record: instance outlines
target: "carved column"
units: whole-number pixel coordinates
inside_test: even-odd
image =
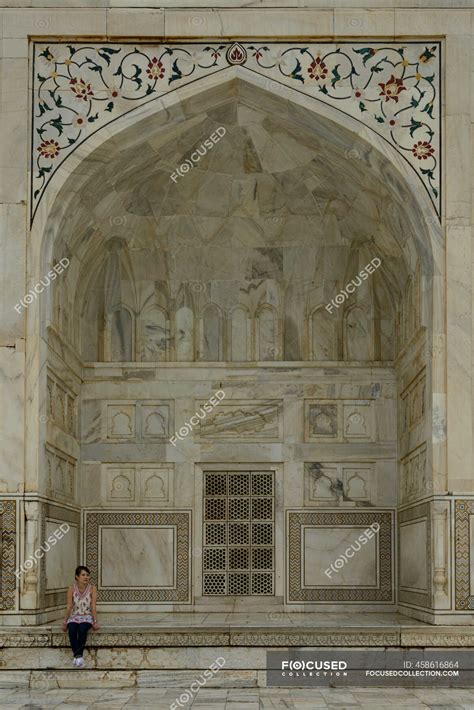
[[[448,517],[448,513],[447,504],[442,501],[434,501],[433,506],[433,533],[434,567],[433,581],[434,593],[434,609],[449,608],[449,597],[447,567],[448,562],[447,557],[447,540],[446,529]]]
[[[21,607],[28,609],[36,609],[39,605],[38,590],[39,574],[38,561],[33,557],[36,547],[36,543],[39,537],[39,502],[25,502],[25,509],[26,520],[25,533],[25,556],[23,562],[23,569],[25,570],[22,576],[22,586]],[[34,560],[32,566],[28,569],[30,560]]]

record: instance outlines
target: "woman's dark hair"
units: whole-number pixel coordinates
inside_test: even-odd
[[[84,571],[88,573],[90,576],[90,569],[85,566],[81,566],[81,565],[76,567],[75,574],[76,577],[79,576],[82,571]]]

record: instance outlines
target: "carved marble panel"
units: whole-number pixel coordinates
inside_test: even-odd
[[[375,417],[374,403],[369,400],[305,400],[305,440],[309,442],[314,441],[332,441],[336,442],[349,441],[375,441]]]
[[[429,492],[429,487],[427,479],[426,456],[426,443],[424,443],[412,451],[401,460],[401,481],[400,490],[401,502],[407,502],[421,497]]]
[[[125,400],[123,401],[108,401],[102,402],[102,439],[119,442],[135,441],[140,442],[166,441],[169,437],[173,421],[173,402],[148,400],[138,401]]]
[[[49,444],[47,444],[45,453],[46,461],[46,491],[48,495],[70,502],[76,500],[76,479],[77,461],[72,457]]]
[[[76,404],[77,395],[51,370],[48,370],[47,379],[47,416],[59,427],[72,436],[76,436],[77,425]]]
[[[102,497],[105,505],[119,506],[132,504],[146,507],[173,506],[174,490],[173,486],[174,476],[173,464],[168,464],[123,463],[125,464],[102,464]]]
[[[309,403],[307,412],[308,426],[308,439],[337,439],[339,434],[338,417],[338,409],[337,404],[331,403]]]
[[[104,478],[106,489],[106,500],[111,503],[116,505],[122,503],[135,502],[135,468],[127,465],[120,466],[106,465],[106,476]]]
[[[98,581],[98,599],[102,602],[152,602],[189,603],[191,598],[190,574],[191,570],[190,548],[191,540],[191,511],[148,512],[102,511],[85,511],[85,562],[91,569],[91,576]],[[110,554],[121,554],[120,577],[114,576]],[[122,546],[122,551],[117,553],[118,540]],[[144,574],[147,581],[148,587],[143,584]],[[168,543],[173,536],[173,545]]]
[[[373,441],[375,437],[374,434],[373,409],[370,403],[357,403],[343,403],[343,437],[347,440],[366,440]]]
[[[157,403],[148,403],[139,405],[140,419],[140,426],[141,436],[143,440],[161,440],[170,436],[170,417],[169,404]]]
[[[432,577],[431,542],[431,510],[430,503],[423,503],[400,511],[398,515],[399,532],[398,539],[398,558],[400,587],[399,592],[399,601],[404,603],[428,608],[432,608],[432,595],[430,590]],[[415,539],[416,533],[420,533],[423,525],[426,531],[419,539]],[[412,549],[408,549],[411,545]]]
[[[0,557],[1,562],[0,567],[0,610],[10,610],[15,608],[15,601],[16,579],[15,572],[18,566],[16,558],[17,522],[17,502],[14,500],[0,500],[0,530],[1,534]]]
[[[241,441],[250,442],[269,441],[274,442],[282,440],[282,400],[261,401],[233,400],[232,402],[222,401],[198,423],[197,434],[199,439],[208,440]],[[205,413],[203,400],[196,403],[196,411]]]
[[[173,480],[173,467],[169,464],[153,465],[143,464],[138,466],[137,474],[138,482],[138,500],[141,505],[156,505],[173,504],[173,490],[172,486]]]
[[[136,404],[118,403],[114,404],[108,403],[104,403],[105,409],[105,424],[106,426],[104,438],[116,441],[127,441],[135,439],[136,435]]]
[[[426,368],[423,368],[415,377],[403,391],[400,396],[401,411],[400,422],[400,430],[402,435],[407,433],[415,426],[423,421],[426,409]]]
[[[392,603],[394,599],[392,559],[393,555],[392,527],[394,515],[393,511],[296,511],[287,511],[287,569],[288,573],[287,596],[287,603],[326,603],[353,602]],[[306,570],[306,566],[321,567],[321,554],[328,561],[332,554],[333,559],[328,562],[329,567],[348,546],[341,528],[354,529],[354,543],[362,532],[375,522],[381,526],[379,531],[372,540],[377,541],[361,554],[362,549],[354,553],[352,569],[346,572],[347,580],[336,573],[326,580],[319,573],[312,570]]]
[[[305,487],[305,506],[326,506],[331,505],[346,506],[366,505],[371,502],[375,504],[376,489],[373,463],[311,462],[306,462],[304,467]]]

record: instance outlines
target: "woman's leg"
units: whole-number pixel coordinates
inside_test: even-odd
[[[77,656],[82,658],[85,647],[87,638],[88,630],[93,626],[89,623],[82,623],[78,624],[78,641]]]
[[[78,656],[78,631],[79,623],[71,622],[67,624],[70,642],[74,657]]]

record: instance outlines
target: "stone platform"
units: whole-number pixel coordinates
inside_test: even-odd
[[[52,687],[104,687],[187,687],[198,671],[209,667],[219,656],[225,658],[225,667],[211,681],[219,687],[262,687],[266,685],[266,654],[268,650],[289,647],[319,648],[330,647],[349,648],[360,647],[379,648],[382,653],[388,648],[439,648],[474,647],[474,626],[434,626],[397,614],[358,613],[348,614],[294,613],[271,612],[267,613],[213,613],[100,614],[101,630],[89,634],[85,670],[71,670],[71,656],[67,636],[60,629],[60,622],[34,627],[13,627],[0,629],[0,687],[42,687],[46,681]]]

